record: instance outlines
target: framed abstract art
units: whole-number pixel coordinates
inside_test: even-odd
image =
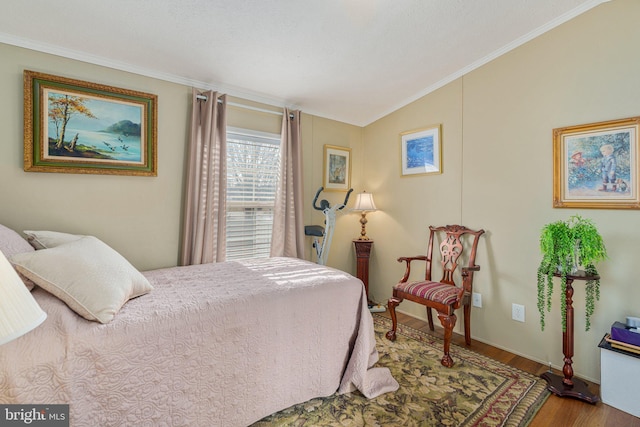
[[[442,173],[442,164],[441,125],[436,125],[430,127],[404,132],[400,134],[401,146],[401,172],[402,176],[413,175],[438,174]]]
[[[327,191],[348,191],[350,188],[351,166],[351,149],[332,145],[324,145],[323,187]]]

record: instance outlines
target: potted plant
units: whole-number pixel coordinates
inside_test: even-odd
[[[567,275],[575,275],[598,276],[598,272],[595,266],[596,262],[606,259],[607,253],[603,240],[592,220],[584,218],[578,215],[573,215],[567,220],[560,220],[546,225],[542,228],[540,238],[540,248],[543,256],[537,271],[537,284],[538,298],[537,305],[540,316],[541,330],[545,328],[545,308],[548,313],[551,309],[551,299],[553,291],[553,280],[554,274],[558,273],[560,277],[561,294],[562,331],[566,332],[566,281]],[[600,294],[599,290],[600,280],[586,280],[586,330],[590,330],[590,320],[594,311],[595,301],[599,300]],[[579,266],[583,268],[584,273],[579,270]]]

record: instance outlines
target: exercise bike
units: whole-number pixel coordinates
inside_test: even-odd
[[[325,227],[317,225],[305,226],[305,235],[309,236],[313,236],[313,247],[316,253],[316,262],[321,265],[326,265],[336,220],[336,213],[346,207],[348,200],[353,189],[349,189],[342,204],[337,204],[332,207],[326,199],[321,199],[319,207],[317,204],[318,197],[325,188],[321,186],[316,193],[313,202],[314,209],[322,211],[325,216]]]
[[[325,226],[313,225],[309,226],[305,226],[305,235],[309,236],[313,236],[313,243],[312,245],[316,252],[317,263],[325,266],[331,244],[336,217],[336,213],[346,207],[349,197],[353,189],[349,189],[342,204],[335,205],[331,207],[328,201],[324,199],[320,201],[320,206],[317,205],[317,200],[324,188],[320,186],[313,200],[313,205],[314,209],[322,211],[325,216]],[[369,301],[368,306],[370,312],[385,312],[386,308],[379,304],[375,304]]]

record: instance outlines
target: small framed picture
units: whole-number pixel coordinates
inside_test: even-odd
[[[328,145],[324,145],[324,153],[323,184],[325,191],[348,191],[350,187],[351,163],[351,149],[343,147]]]
[[[638,178],[639,162],[638,152],[639,148],[638,136],[640,123],[639,117],[553,129],[553,208],[560,208],[640,209],[639,182]]]
[[[61,173],[157,176],[157,95],[25,70],[24,75],[24,170],[32,172],[54,172]]]
[[[429,127],[400,133],[401,145],[401,170],[402,176],[413,175],[438,174],[442,173],[441,125],[437,125]]]

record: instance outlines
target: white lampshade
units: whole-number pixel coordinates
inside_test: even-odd
[[[356,201],[353,210],[358,211],[376,211],[377,209],[374,202],[373,197],[374,196],[370,193],[363,192],[356,195]]]
[[[357,194],[354,208],[351,210],[361,212],[361,217],[360,221],[361,225],[361,234],[358,240],[370,240],[366,233],[366,225],[367,221],[366,216],[367,212],[377,211],[372,194],[365,191],[361,193]]]
[[[4,344],[27,333],[42,323],[46,318],[46,314],[40,307],[12,266],[1,251],[0,253],[0,345]]]

